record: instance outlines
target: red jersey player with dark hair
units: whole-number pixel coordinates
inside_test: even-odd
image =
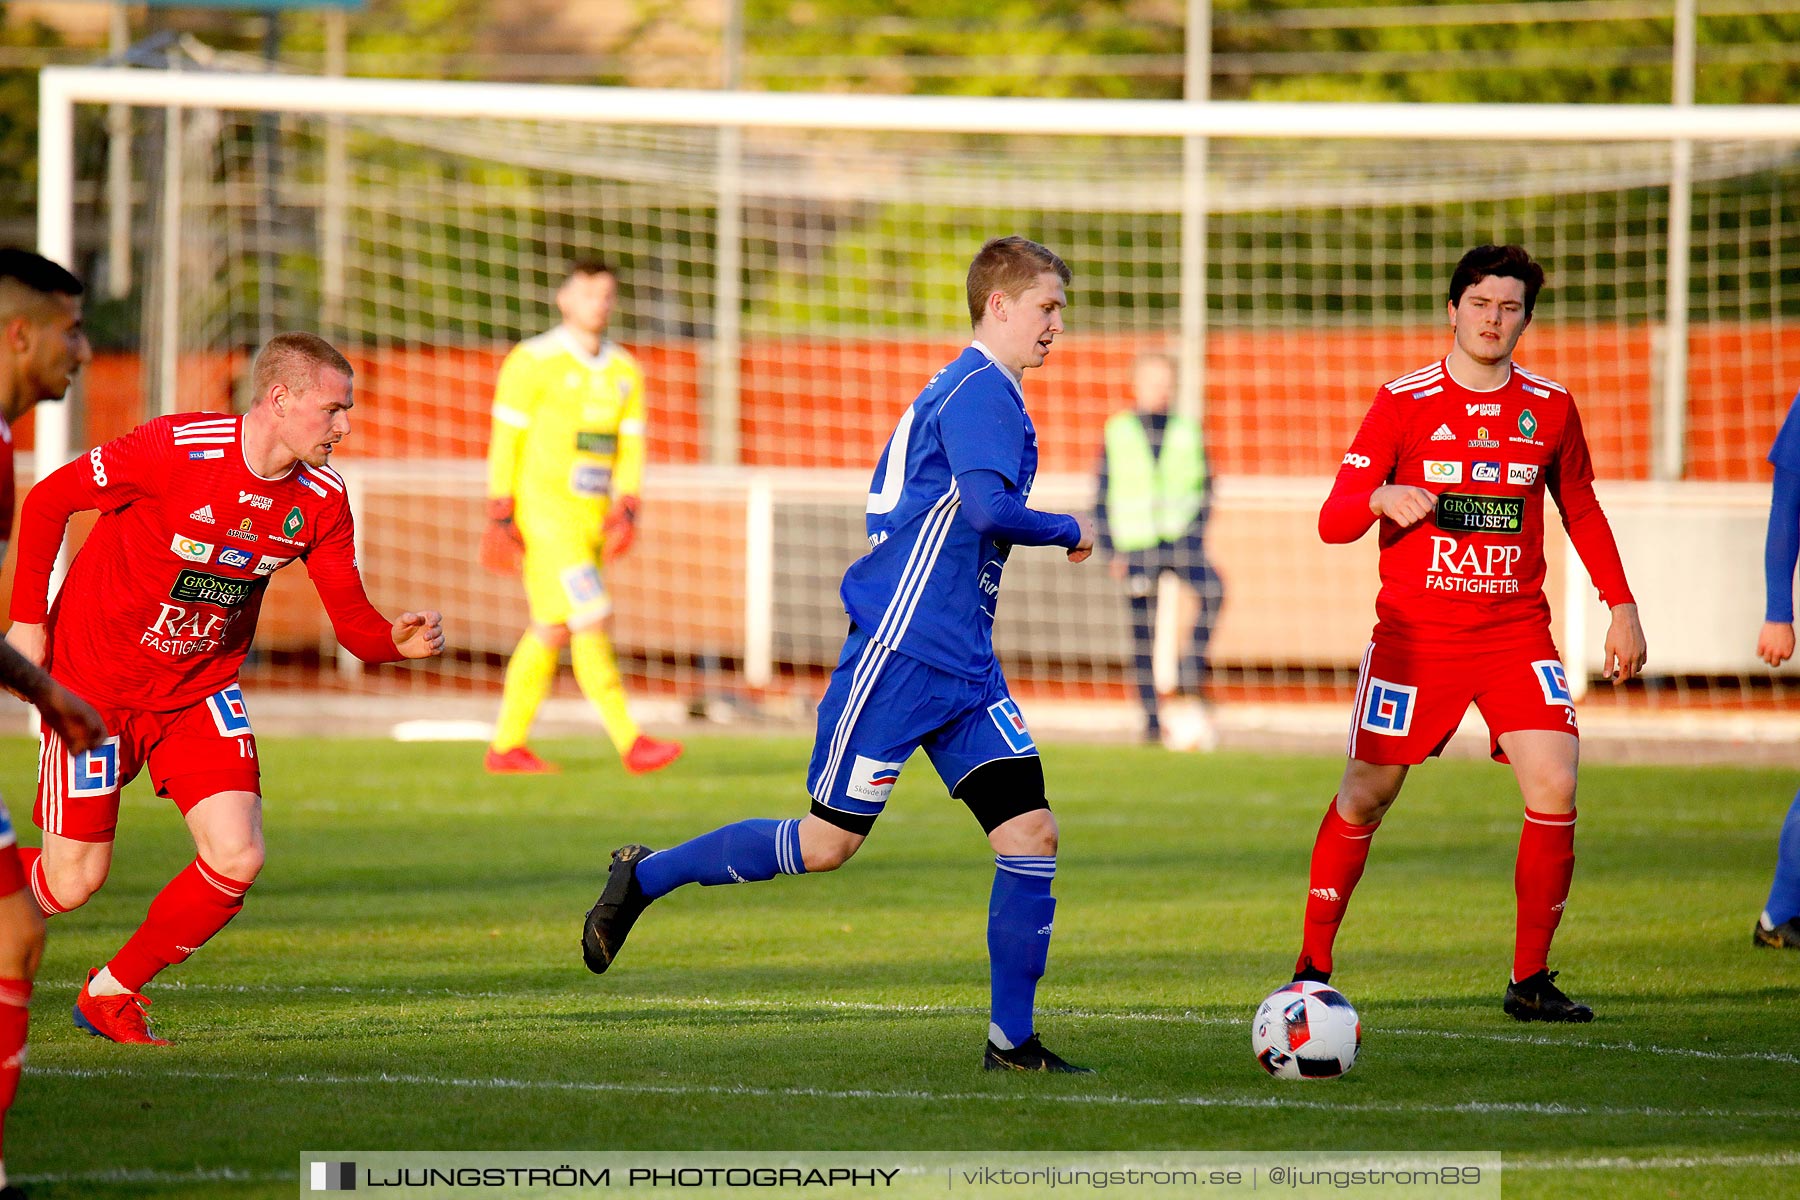
[[[1557,500],[1564,526],[1612,614],[1604,645],[1606,673],[1616,685],[1636,676],[1646,660],[1644,636],[1610,527],[1594,495],[1592,466],[1577,410],[1567,388],[1515,366],[1511,357],[1544,281],[1543,269],[1519,246],[1483,245],[1465,254],[1452,277],[1447,309],[1454,342],[1447,357],[1383,385],[1346,455],[1318,522],[1325,542],[1351,543],[1380,521],[1380,589],[1375,630],[1362,660],[1342,782],[1320,828],[1312,854],[1303,943],[1294,978],[1325,982],[1331,975],[1333,942],[1383,816],[1398,795],[1409,767],[1441,752],[1472,701],[1488,724],[1492,757],[1512,765],[1526,805],[1515,873],[1517,912],[1512,972],[1502,1007],[1516,1019],[1584,1023],[1594,1014],[1558,990],[1546,958],[1572,882],[1578,747],[1576,716],[1563,665],[1550,635],[1543,546],[1545,492]]]
[[[11,426],[41,401],[61,398],[91,354],[82,324],[81,283],[65,269],[33,252],[0,247],[0,465],[0,559],[11,531],[15,492]],[[4,1118],[16,1093],[25,1052],[29,1001],[44,945],[44,921],[28,890],[9,813],[0,802],[0,1200],[19,1200],[24,1192],[6,1182],[4,1163]],[[0,685],[37,705],[46,724],[71,745],[91,749],[107,735],[99,713],[5,644],[0,642]]]
[[[327,462],[349,428],[352,367],[329,343],[310,333],[288,333],[270,339],[253,366],[253,406],[242,417],[197,413],[159,417],[51,473],[32,490],[23,508],[9,641],[102,710],[111,738],[79,753],[53,731],[44,738],[34,819],[44,832],[43,854],[29,863],[32,889],[45,916],[75,909],[100,889],[110,866],[120,790],[147,765],[157,792],[177,804],[194,839],[198,857],[153,899],[145,921],[106,966],[91,972],[74,1009],[78,1026],[110,1041],[167,1044],[149,1033],[143,987],[165,967],[183,962],[237,914],[264,861],[259,773],[253,729],[237,681],[270,575],[303,558],[341,644],[366,663],[435,656],[445,644],[438,612],[404,612],[390,624],[368,601],[357,569],[350,507],[343,479]],[[101,513],[53,605],[45,609],[50,572],[69,516],[89,508]]]

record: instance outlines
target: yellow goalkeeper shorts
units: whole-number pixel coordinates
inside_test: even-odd
[[[575,628],[587,628],[610,615],[612,606],[601,576],[598,549],[580,539],[567,538],[535,539],[527,538],[523,567],[523,577],[532,622],[539,625],[565,625]]]

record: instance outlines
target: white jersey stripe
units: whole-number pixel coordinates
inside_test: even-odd
[[[1444,373],[1440,371],[1417,378],[1386,385],[1386,389],[1396,395],[1412,391],[1435,384],[1440,384],[1444,378]]]
[[[174,444],[179,445],[201,444],[220,445],[229,445],[236,442],[236,437],[228,434],[224,435],[205,434],[184,436],[178,435],[173,439]]]
[[[926,585],[947,540],[951,526],[960,507],[960,499],[956,499],[933,524],[921,531],[920,540],[932,540],[927,559],[910,596],[906,599],[904,612],[899,625],[892,633],[892,643],[896,645],[903,639],[926,589]],[[959,491],[953,480],[950,495],[955,497]]]
[[[341,480],[335,481],[328,475],[319,470],[303,464],[300,472],[308,478],[313,479],[342,494],[345,489]]]
[[[1391,380],[1385,385],[1388,389],[1398,391],[1414,385],[1427,377],[1439,373],[1444,369],[1442,360]]]
[[[1514,364],[1514,370],[1527,379],[1542,386],[1567,394],[1569,389],[1559,383]]]
[[[878,641],[887,641],[897,615],[904,606],[910,589],[922,590],[929,575],[930,563],[925,563],[923,575],[919,570],[922,559],[928,556],[935,558],[935,553],[926,549],[934,525],[947,512],[953,513],[958,502],[956,485],[953,480],[951,486],[928,511],[901,574],[894,594],[873,636]]]
[[[341,474],[328,464],[322,466],[310,469],[317,473],[321,473],[333,480],[337,482],[341,489],[345,486],[345,482]]]

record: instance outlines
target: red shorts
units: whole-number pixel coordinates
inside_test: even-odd
[[[10,895],[26,887],[26,882],[16,844],[16,837],[5,802],[0,802],[0,896]]]
[[[1459,725],[1471,702],[1477,706],[1490,731],[1490,755],[1504,763],[1498,740],[1502,734],[1524,730],[1549,730],[1578,735],[1575,708],[1557,651],[1547,632],[1540,643],[1506,648],[1458,652],[1419,644],[1371,642],[1363,657],[1348,741],[1348,757],[1376,765],[1414,765],[1440,753]]]
[[[40,755],[34,822],[46,832],[85,842],[111,842],[115,835],[121,790],[147,765],[157,794],[172,799],[184,815],[204,798],[226,791],[261,792],[255,738],[238,684],[232,684],[188,709],[167,713],[101,708],[100,713],[111,736],[98,747],[78,755],[69,754],[55,733],[44,730]]]

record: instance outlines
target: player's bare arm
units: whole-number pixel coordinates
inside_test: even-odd
[[[1376,515],[1393,521],[1402,528],[1408,528],[1432,514],[1435,508],[1435,497],[1426,489],[1409,485],[1388,484],[1375,489],[1369,497],[1369,507]]]
[[[4,642],[32,667],[41,667],[45,658],[47,638],[44,624],[19,621],[14,621],[5,636]]]
[[[1796,637],[1794,625],[1790,622],[1766,621],[1761,627],[1756,646],[1756,656],[1771,668],[1778,667],[1792,657],[1795,651]]]
[[[1603,673],[1616,685],[1624,683],[1640,674],[1647,660],[1647,645],[1635,603],[1622,603],[1611,607],[1612,619],[1604,642]]]
[[[406,659],[419,659],[434,657],[442,653],[445,643],[441,614],[435,611],[403,612],[393,623],[392,635],[397,648]]]
[[[36,707],[49,727],[60,736],[71,751],[77,753],[90,749],[105,739],[106,731],[101,717],[93,707],[58,683],[41,668],[43,626],[30,626],[36,631],[37,661],[28,657],[9,643],[0,645],[0,685]]]
[[[621,495],[614,501],[604,522],[603,539],[603,554],[605,563],[610,563],[625,554],[634,542],[637,524],[639,502],[635,495]]]
[[[1067,551],[1067,559],[1072,563],[1080,563],[1090,557],[1093,551],[1096,535],[1094,523],[1091,517],[1084,514],[1076,517],[1082,535],[1077,546]]]

